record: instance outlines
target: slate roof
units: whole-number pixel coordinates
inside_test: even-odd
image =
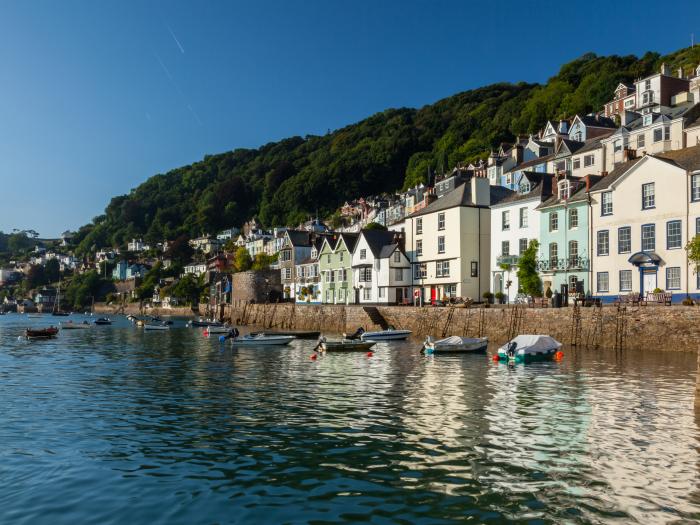
[[[579,149],[580,149],[584,146],[584,142],[575,141],[570,139],[561,139],[561,145],[559,149],[560,150],[561,146],[565,146],[571,154],[577,153]],[[559,155],[559,150],[558,152],[554,155]]]
[[[364,235],[366,241],[375,258],[380,258],[383,248],[390,245],[396,245],[394,243],[396,232],[380,230],[363,230],[361,235]]]
[[[601,191],[607,189],[616,181],[620,178],[631,168],[639,162],[642,158],[636,158],[616,165],[615,167],[611,172],[595,184],[591,186],[590,192]]]
[[[552,192],[552,175],[535,172],[524,172],[523,175],[530,183],[531,187],[530,192],[526,193],[512,192],[503,198],[497,203],[491,203],[494,204],[507,204],[535,198],[539,198],[543,200],[550,196]]]
[[[293,246],[300,247],[311,247],[311,241],[309,232],[300,230],[287,230],[286,234],[287,233],[291,242]]]
[[[612,119],[605,117],[598,117],[590,115],[586,115],[582,116],[579,115],[579,119],[588,127],[598,127],[616,129],[617,127],[615,123]]]
[[[662,160],[670,161],[674,164],[688,171],[693,171],[700,170],[700,145],[694,146],[678,150],[670,151],[658,154],[654,156]]]
[[[580,154],[597,149],[601,146],[601,141],[614,133],[614,131],[610,131],[609,133],[606,133],[600,136],[589,139],[584,142],[584,146],[579,149],[574,153]]]
[[[582,183],[578,190],[568,199],[568,203],[575,202],[580,202],[586,200],[587,196],[586,187],[584,178],[574,179],[569,180],[575,181],[579,181]],[[542,209],[557,205],[563,204],[563,202],[558,196],[553,194],[538,206],[536,209]],[[601,181],[604,177],[600,175],[587,175],[591,184],[591,188]]]
[[[543,156],[520,164],[510,169],[510,172],[526,170],[524,169],[541,164],[545,163],[550,160],[554,159],[554,154],[548,154],[550,155]]]
[[[359,234],[355,233],[340,233],[339,236],[338,241],[339,243],[341,238],[342,238],[349,252],[352,253],[359,237]],[[337,247],[337,242],[335,246]]]

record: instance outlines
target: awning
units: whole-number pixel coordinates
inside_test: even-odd
[[[652,264],[657,265],[661,262],[661,258],[654,252],[642,252],[644,251],[633,254],[628,260],[628,262],[636,266],[639,266],[643,264]]]

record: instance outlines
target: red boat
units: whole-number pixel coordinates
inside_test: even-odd
[[[27,339],[45,339],[54,338],[58,334],[59,330],[57,327],[52,327],[41,329],[25,329],[25,335]]]

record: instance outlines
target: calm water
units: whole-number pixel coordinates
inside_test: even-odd
[[[309,357],[314,343],[299,341],[284,349],[223,349],[198,331],[179,327],[168,332],[144,333],[122,320],[114,326],[64,332],[54,341],[31,343],[16,340],[23,326],[41,322],[10,314],[0,319],[0,523],[25,524],[323,523],[328,522],[398,523],[446,523],[454,521],[501,523],[694,523],[700,520],[700,434],[693,406],[696,361],[692,354],[567,352],[564,361],[511,368],[478,356],[425,358],[418,354],[416,342],[379,345],[374,355],[329,355],[312,362]]]

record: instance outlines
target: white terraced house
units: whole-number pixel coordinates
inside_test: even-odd
[[[410,290],[412,281],[411,270],[411,264],[402,247],[403,239],[401,234],[389,231],[363,230],[360,235],[354,248],[352,256],[353,287],[357,304],[405,304],[410,298]]]
[[[594,294],[606,300],[616,299],[620,294],[639,293],[643,296],[657,288],[673,293],[673,300],[679,302],[688,295],[700,299],[700,277],[688,263],[685,248],[687,242],[700,232],[700,145],[657,155],[650,155],[622,164],[592,187],[590,193],[591,199],[592,273]]]

